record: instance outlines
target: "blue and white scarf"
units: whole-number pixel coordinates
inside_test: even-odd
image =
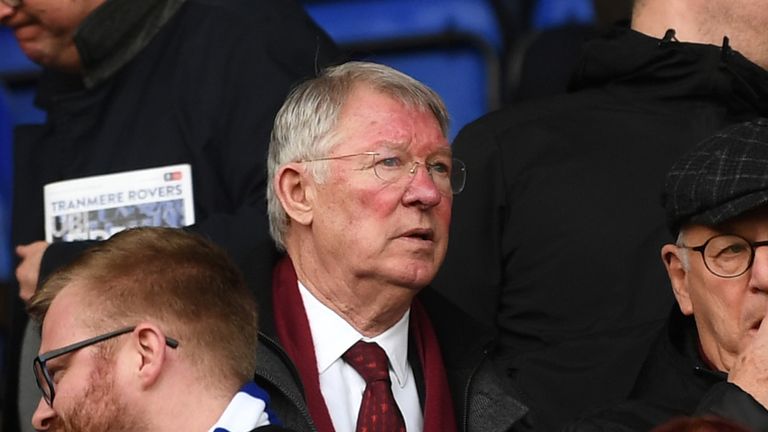
[[[268,407],[269,403],[269,396],[266,391],[261,388],[254,382],[247,382],[233,398],[217,422],[210,428],[208,432],[248,432],[258,427],[272,424],[277,425],[281,425],[281,423]]]

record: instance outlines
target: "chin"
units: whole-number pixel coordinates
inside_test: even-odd
[[[422,262],[414,264],[406,264],[396,269],[397,273],[396,277],[400,282],[401,285],[411,287],[415,289],[420,289],[428,285],[434,278],[436,274],[436,268],[432,265],[426,265]]]

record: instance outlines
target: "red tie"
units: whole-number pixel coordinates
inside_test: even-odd
[[[391,388],[391,381],[389,375],[388,360],[385,352],[375,343],[367,343],[359,341],[341,357],[362,376],[366,383],[358,416],[356,432],[405,432],[405,425],[403,417],[395,401]]]

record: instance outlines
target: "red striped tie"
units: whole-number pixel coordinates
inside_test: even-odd
[[[375,343],[367,343],[359,341],[341,357],[362,376],[366,383],[358,416],[356,432],[405,432],[405,425],[403,417],[394,399],[391,387],[391,381],[389,375],[389,363],[385,352]]]

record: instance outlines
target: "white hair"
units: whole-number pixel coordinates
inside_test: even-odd
[[[676,245],[681,252],[678,256],[681,262],[683,268],[687,273],[690,269],[690,256],[689,251],[687,247],[685,247],[684,231],[682,228],[679,233],[676,241]]]
[[[274,182],[276,173],[282,165],[293,162],[322,158],[329,155],[336,142],[335,129],[343,104],[356,85],[363,84],[394,98],[404,104],[433,114],[440,125],[443,135],[447,137],[449,118],[445,105],[437,94],[425,85],[409,76],[384,65],[366,62],[350,62],[325,69],[320,75],[299,85],[290,93],[276,117],[269,147],[267,198],[270,232],[279,249],[284,250],[284,236],[289,224],[289,219],[276,195]],[[327,174],[327,163],[317,161],[308,168],[317,182],[322,182]]]

